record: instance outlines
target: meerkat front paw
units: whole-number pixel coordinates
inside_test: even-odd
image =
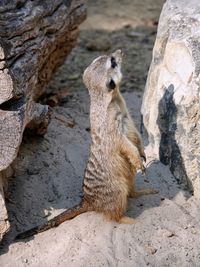
[[[143,174],[146,174],[146,168],[142,162],[141,170]]]
[[[134,161],[133,164],[135,166],[136,170],[141,170],[144,175],[146,172],[146,168],[143,163],[142,160],[137,160],[139,161]]]
[[[145,163],[146,161],[146,157],[147,156],[143,155],[141,156],[144,161]]]

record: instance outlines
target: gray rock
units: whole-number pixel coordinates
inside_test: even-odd
[[[167,0],[163,7],[159,22],[157,36],[153,52],[153,57],[149,72],[142,104],[142,108],[143,120],[149,136],[149,142],[153,149],[156,156],[165,164],[169,164],[171,170],[180,183],[184,183],[187,187],[193,191],[195,195],[200,197],[200,98],[200,2],[197,0],[186,1],[172,0]]]

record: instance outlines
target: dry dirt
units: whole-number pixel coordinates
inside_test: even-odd
[[[147,176],[143,177],[138,173],[137,182],[138,188],[151,187],[160,189],[159,194],[129,200],[128,215],[134,217],[137,222],[133,225],[121,225],[107,221],[100,215],[89,213],[83,214],[70,221],[64,223],[59,227],[37,235],[24,241],[12,242],[15,235],[43,222],[53,217],[65,209],[73,206],[80,201],[82,193],[82,180],[87,160],[90,141],[89,126],[89,99],[88,94],[82,83],[82,73],[86,66],[97,56],[121,48],[126,55],[123,67],[124,78],[122,85],[122,91],[131,113],[139,129],[140,125],[140,106],[147,73],[151,59],[152,49],[156,34],[156,27],[158,18],[163,1],[156,0],[90,1],[88,3],[88,19],[81,27],[80,37],[76,46],[47,88],[47,94],[40,100],[51,105],[52,119],[46,135],[42,138],[25,134],[23,142],[16,160],[16,171],[10,182],[10,187],[7,204],[12,227],[10,232],[2,243],[1,247],[0,266],[4,267],[25,266],[41,267],[52,266],[87,267],[116,266],[120,267],[167,266],[199,266],[200,258],[200,223],[199,202],[179,185],[169,171],[168,167],[155,160],[147,145],[146,152],[148,157]]]

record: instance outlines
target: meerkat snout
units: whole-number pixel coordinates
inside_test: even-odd
[[[120,82],[121,82],[122,76],[121,70],[121,66],[123,54],[121,50],[117,50],[113,53],[112,53],[109,60],[110,60],[110,66],[108,68],[108,74],[109,79],[107,83],[107,87],[109,92],[113,90],[118,87]]]
[[[92,96],[97,97],[103,94],[106,98],[108,92],[110,93],[111,92],[118,88],[122,78],[121,67],[122,59],[123,55],[122,51],[119,49],[109,55],[100,56],[92,61],[92,62],[86,69],[83,74],[83,81],[87,88],[88,88],[90,95],[94,95]]]
[[[117,50],[113,53],[111,55],[111,65],[114,69],[117,65],[118,64],[120,64],[121,66],[123,55],[122,51],[119,49]]]

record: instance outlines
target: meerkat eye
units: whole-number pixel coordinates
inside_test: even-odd
[[[111,77],[111,79],[108,84],[107,87],[110,89],[108,90],[112,90],[115,89],[116,85],[113,79]]]
[[[116,61],[114,57],[111,57],[111,67],[114,68],[118,65],[117,64]]]

